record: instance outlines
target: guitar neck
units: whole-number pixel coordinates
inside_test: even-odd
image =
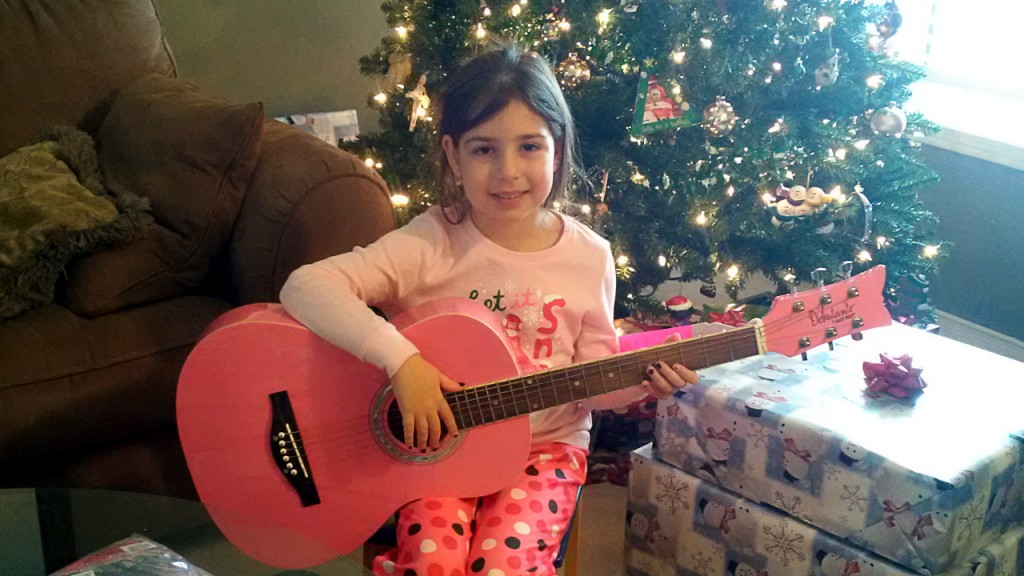
[[[723,332],[655,346],[584,363],[532,373],[447,394],[447,398],[460,428],[465,429],[511,418],[617,391],[639,384],[648,366],[658,361],[671,363],[678,362],[694,370],[705,368],[763,353],[763,334],[760,324],[755,323],[747,326]]]

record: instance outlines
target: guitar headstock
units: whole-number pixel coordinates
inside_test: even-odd
[[[861,331],[891,324],[891,316],[883,301],[883,291],[885,283],[885,266],[878,265],[853,277],[825,286],[776,297],[767,313],[762,319],[767,350],[790,356],[801,354],[815,347],[849,335],[859,340]]]

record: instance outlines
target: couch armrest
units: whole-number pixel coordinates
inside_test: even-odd
[[[354,156],[295,128],[273,120],[268,119],[256,168],[237,221],[230,249],[231,273],[236,304],[277,301],[280,289],[292,270],[304,264],[312,262],[368,244],[396,227],[387,187],[378,174]]]

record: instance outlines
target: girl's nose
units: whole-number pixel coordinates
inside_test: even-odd
[[[517,177],[520,171],[519,164],[519,159],[514,150],[506,150],[498,155],[498,161],[497,172],[499,177],[503,179],[513,179]]]

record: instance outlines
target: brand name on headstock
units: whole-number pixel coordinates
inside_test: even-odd
[[[854,319],[855,313],[853,303],[847,302],[841,307],[827,307],[823,306],[818,310],[813,310],[809,312],[810,321],[812,326],[816,326],[827,323],[834,324]]]

